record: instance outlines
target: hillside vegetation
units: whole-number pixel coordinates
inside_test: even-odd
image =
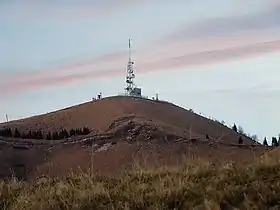
[[[265,157],[251,164],[222,164],[198,161],[195,161],[191,164],[174,168],[164,168],[148,170],[138,167],[132,172],[127,172],[114,177],[98,176],[96,175],[92,177],[88,174],[70,174],[63,178],[41,178],[31,183],[24,183],[13,180],[1,182],[0,189],[0,209],[15,209],[19,210],[24,209],[42,209],[46,210],[55,209],[153,209],[245,209],[280,209],[280,163],[279,159]]]

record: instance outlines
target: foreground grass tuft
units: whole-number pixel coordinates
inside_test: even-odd
[[[0,209],[30,209],[34,210],[41,209],[47,210],[56,209],[141,209],[252,209],[280,209],[280,162],[275,159],[265,158],[260,161],[249,165],[227,164],[196,164],[174,168],[170,168],[150,170],[144,170],[138,169],[132,172],[127,172],[114,178],[98,176],[91,177],[89,174],[72,174],[63,178],[42,178],[37,180],[32,183],[21,183],[14,180],[7,182],[1,182],[0,187]]]

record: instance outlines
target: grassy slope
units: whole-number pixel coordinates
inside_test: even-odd
[[[186,136],[193,135],[200,135],[204,138],[207,133],[210,138],[232,143],[237,143],[239,135],[231,129],[221,124],[198,115],[185,109],[170,103],[143,99],[134,99],[130,97],[125,97],[115,96],[102,99],[95,102],[89,102],[53,112],[28,118],[0,124],[0,127],[5,127],[18,128],[20,132],[27,132],[31,130],[42,130],[43,132],[54,131],[59,131],[62,129],[70,130],[72,128],[82,128],[85,126],[91,129],[100,131],[102,133],[107,130],[108,126],[113,122],[120,117],[135,115],[135,116],[143,118],[156,125],[165,125],[164,128],[167,131],[173,131],[180,135],[184,132]],[[251,140],[244,137],[244,144],[252,144]]]
[[[234,209],[233,207],[240,209],[266,209],[273,207],[272,209],[280,209],[280,163],[277,159],[265,158],[249,165],[215,164],[200,162],[195,162],[191,165],[174,168],[157,169],[150,171],[137,169],[133,172],[123,174],[113,178],[98,176],[91,177],[87,174],[77,175],[72,174],[64,178],[56,179],[42,178],[31,183],[22,183],[15,181],[2,182],[0,186],[0,209],[15,209],[19,210],[24,209],[44,209],[48,210],[53,209]]]

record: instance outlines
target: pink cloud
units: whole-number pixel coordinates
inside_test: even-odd
[[[205,39],[193,39],[189,41],[187,40],[177,39],[173,37],[168,37],[168,39],[164,39],[157,43],[152,43],[144,48],[141,48],[133,52],[133,58],[135,58],[137,66],[144,62],[154,62],[157,60],[168,59],[187,54],[228,48],[232,48],[252,44],[259,42],[264,42],[268,40],[275,40],[276,38],[274,29],[269,31],[259,32],[257,31],[245,32],[241,34],[236,34],[229,36],[216,37]],[[127,61],[128,51],[121,51],[113,53],[107,54],[94,57],[88,60],[79,61],[59,66],[55,68],[42,69],[37,71],[33,71],[29,73],[18,74],[15,76],[6,76],[4,81],[13,81],[18,82],[28,80],[31,76],[34,80],[43,77],[48,77],[54,75],[60,76],[65,75],[91,71],[106,71],[114,67],[124,70]]]
[[[5,87],[0,87],[1,88],[0,93],[7,94],[14,93],[18,93],[23,91],[36,90],[39,88],[41,88],[53,86],[58,86],[60,87],[64,85],[68,85],[82,81],[85,81],[94,78],[99,78],[106,77],[108,73],[110,76],[119,75],[120,75],[120,72],[115,71],[111,71],[106,73],[102,72],[88,72],[72,75],[67,75],[55,77],[42,78],[38,80],[39,79],[34,79],[32,78],[31,80],[18,83],[14,83],[13,85],[3,86]]]
[[[224,62],[231,60],[252,58],[267,53],[276,52],[280,51],[280,40],[276,39],[271,30],[264,33],[259,33],[251,31],[229,36],[215,37],[206,39],[194,39],[190,41],[179,39],[168,39],[161,43],[157,43],[154,47],[143,48],[133,53],[133,57],[136,61],[135,65],[137,74],[143,74],[156,71],[161,71],[181,69],[187,69],[192,66],[204,66]],[[4,78],[3,81],[7,81],[0,87],[0,94],[19,93],[35,89],[72,84],[91,79],[106,78],[112,78],[118,76],[124,76],[127,59],[127,52],[123,51],[121,52],[99,56],[83,62],[79,62],[52,69],[47,69],[33,73],[13,76]]]
[[[280,39],[275,41],[271,41],[241,46],[233,48],[220,49],[216,50],[203,51],[195,53],[187,54],[181,56],[175,57],[168,59],[163,59],[158,62],[150,63],[139,67],[144,67],[142,73],[166,70],[187,68],[193,66],[204,66],[217,63],[226,62],[230,60],[243,59],[254,58],[254,57],[262,55],[266,53],[280,52]]]

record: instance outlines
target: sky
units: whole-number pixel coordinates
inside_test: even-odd
[[[136,84],[142,88],[144,95],[151,97],[158,93],[160,99],[167,100],[208,117],[223,121],[228,125],[235,123],[242,126],[245,132],[258,135],[261,142],[264,137],[270,138],[280,133],[280,97],[280,70],[280,3],[275,0],[213,0],[208,4],[201,0],[150,1],[146,0],[94,0],[90,1],[66,0],[55,1],[23,0],[2,0],[0,6],[0,121],[5,121],[6,114],[13,120],[52,111],[90,100],[101,91],[105,97],[124,92],[126,67],[128,59],[128,38],[132,37],[132,57],[135,62]]]

